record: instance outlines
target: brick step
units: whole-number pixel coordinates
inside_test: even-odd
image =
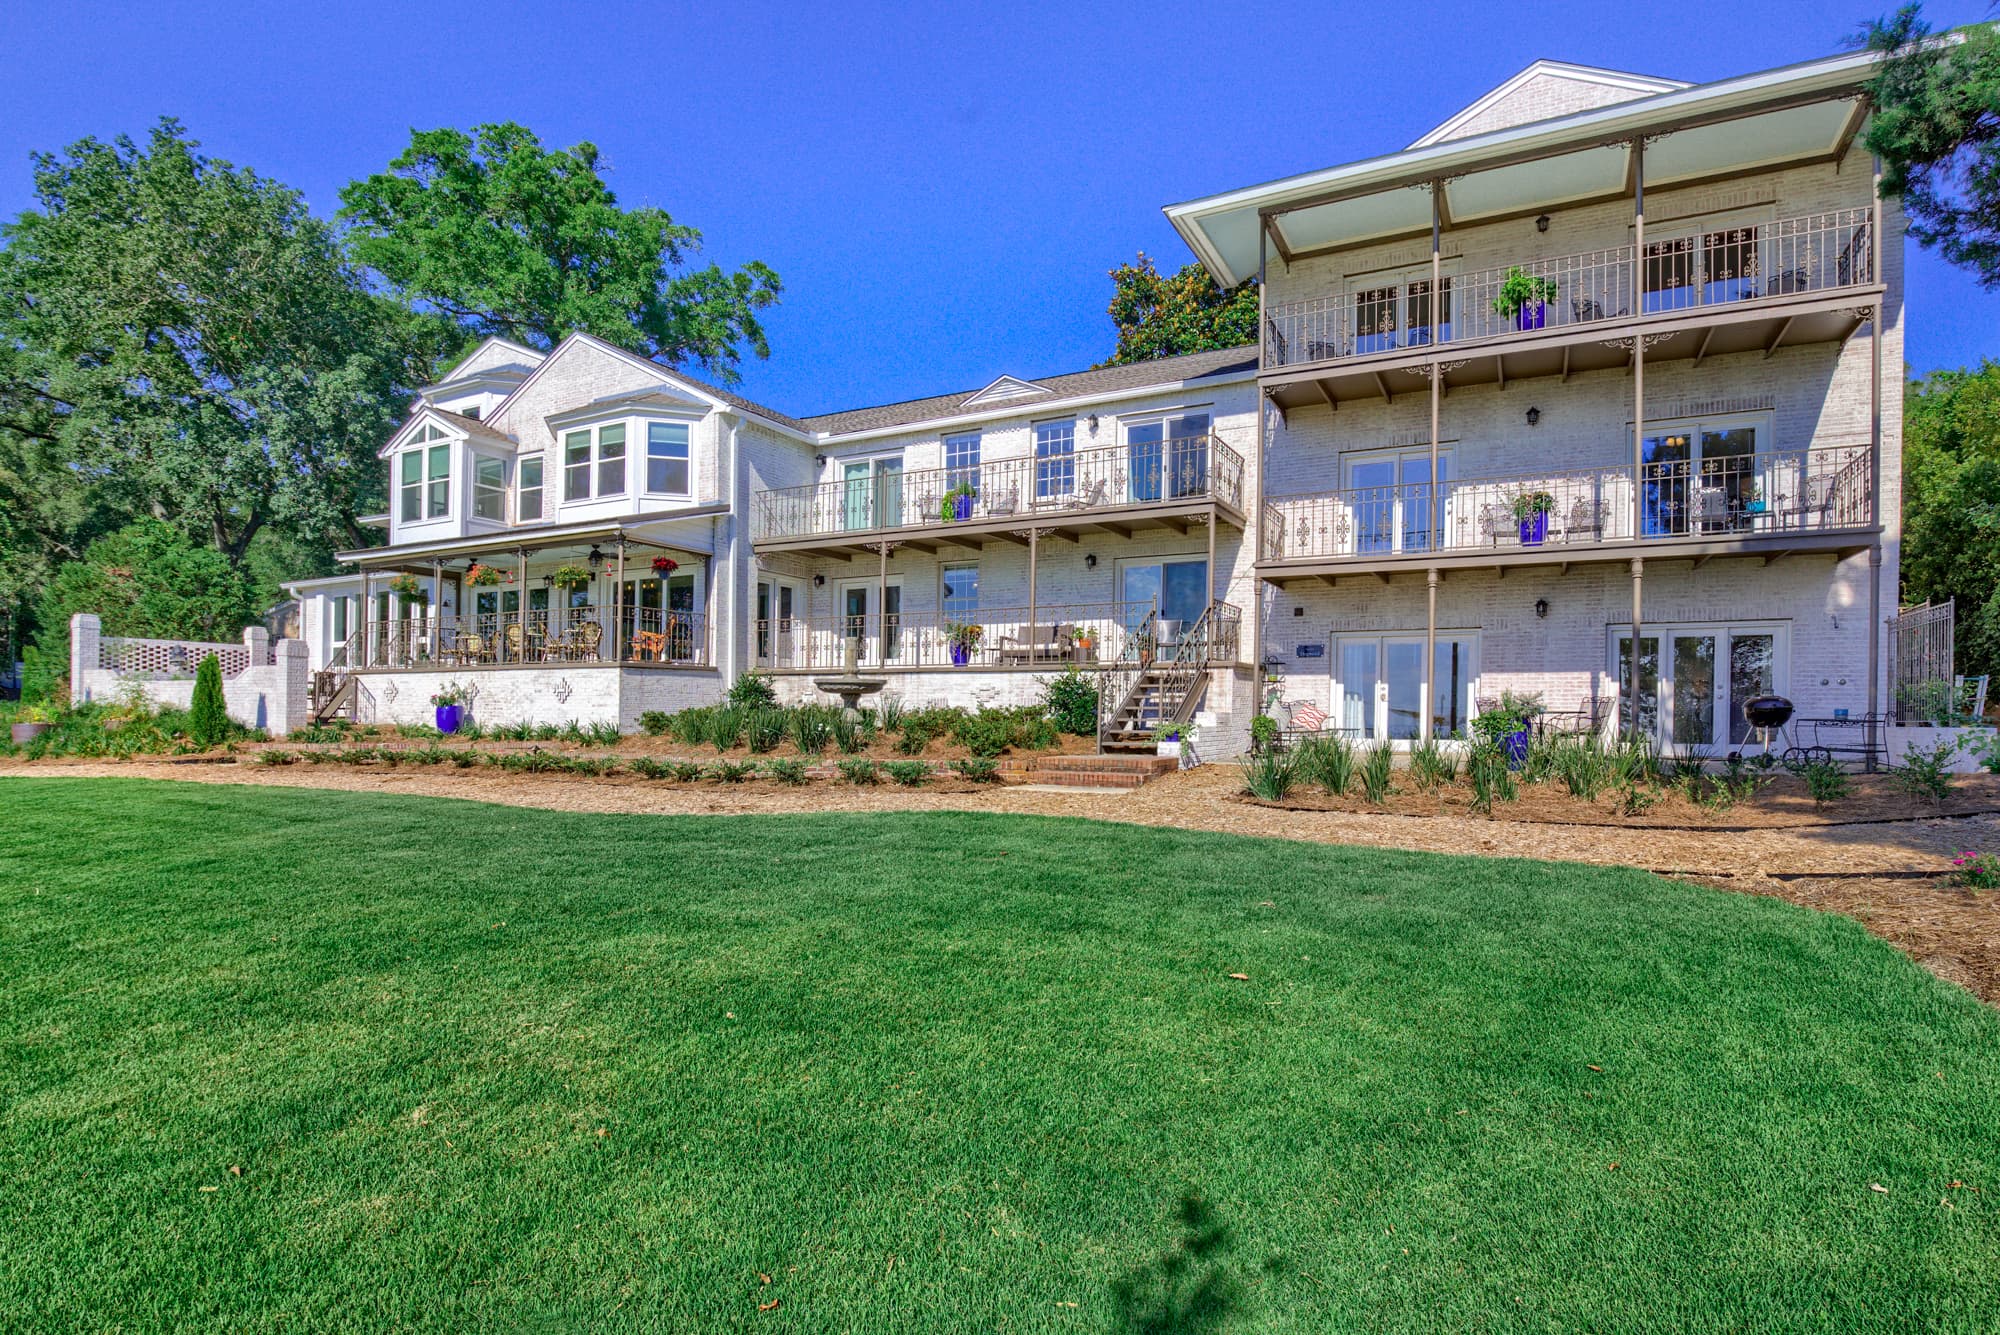
[[[1001,762],[1001,772],[1004,781],[1015,784],[1041,784],[1085,788],[1136,788],[1149,780],[1178,769],[1178,761],[1151,754],[1081,755],[1017,758]]]
[[[1056,771],[1052,772],[1027,771],[1003,775],[1003,783],[1010,786],[1036,785],[1093,790],[1131,790],[1142,786],[1155,776],[1151,774],[1119,772]]]

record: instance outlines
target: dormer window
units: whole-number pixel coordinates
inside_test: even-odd
[[[567,432],[564,437],[564,484],[563,499],[567,502],[621,495],[626,491],[626,426],[621,422]]]
[[[426,425],[401,455],[399,483],[401,522],[408,522],[445,517],[449,512],[450,448],[448,443],[428,444],[433,441],[446,441],[445,434],[433,426]]]
[[[473,462],[473,516],[479,519],[501,521],[505,520],[506,462],[500,458],[484,455],[475,455]]]
[[[480,420],[481,410],[480,405],[470,404],[464,406],[457,410],[461,415],[474,420]]]

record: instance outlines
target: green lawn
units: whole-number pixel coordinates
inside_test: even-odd
[[[234,787],[0,779],[0,1325],[8,1329],[883,1331],[1650,1329],[1993,1329],[2000,1291],[2000,1015],[1928,976],[1848,921],[1619,871],[1334,848],[1081,822],[958,814],[711,819],[585,816],[422,799]]]

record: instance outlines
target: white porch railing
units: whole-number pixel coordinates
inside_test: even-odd
[[[1427,483],[1356,488],[1273,498],[1266,503],[1259,554],[1264,561],[1392,556],[1404,554],[1526,549],[1682,539],[1738,540],[1871,527],[1872,455],[1868,444],[1649,463],[1636,470],[1627,466],[1449,479],[1435,488]],[[1546,517],[1537,524],[1532,506],[1516,502],[1539,494],[1547,497]]]
[[[1642,257],[1631,244],[1444,275],[1443,300],[1433,305],[1429,274],[1399,282],[1351,280],[1324,296],[1266,306],[1263,363],[1267,369],[1656,314],[1846,288],[1873,282],[1872,211],[1859,207],[1788,217],[1765,223],[1649,230]],[[1509,316],[1493,311],[1493,303],[1511,268],[1554,284],[1555,295]]]

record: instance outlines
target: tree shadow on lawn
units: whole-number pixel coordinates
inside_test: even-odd
[[[1234,1242],[1215,1208],[1194,1190],[1182,1195],[1173,1213],[1177,1235],[1154,1261],[1137,1267],[1113,1283],[1114,1323],[1111,1329],[1121,1335],[1201,1335],[1221,1329],[1225,1319],[1243,1307],[1244,1287],[1232,1271],[1228,1259]],[[1275,1268],[1278,1260],[1274,1257],[1265,1268]]]

